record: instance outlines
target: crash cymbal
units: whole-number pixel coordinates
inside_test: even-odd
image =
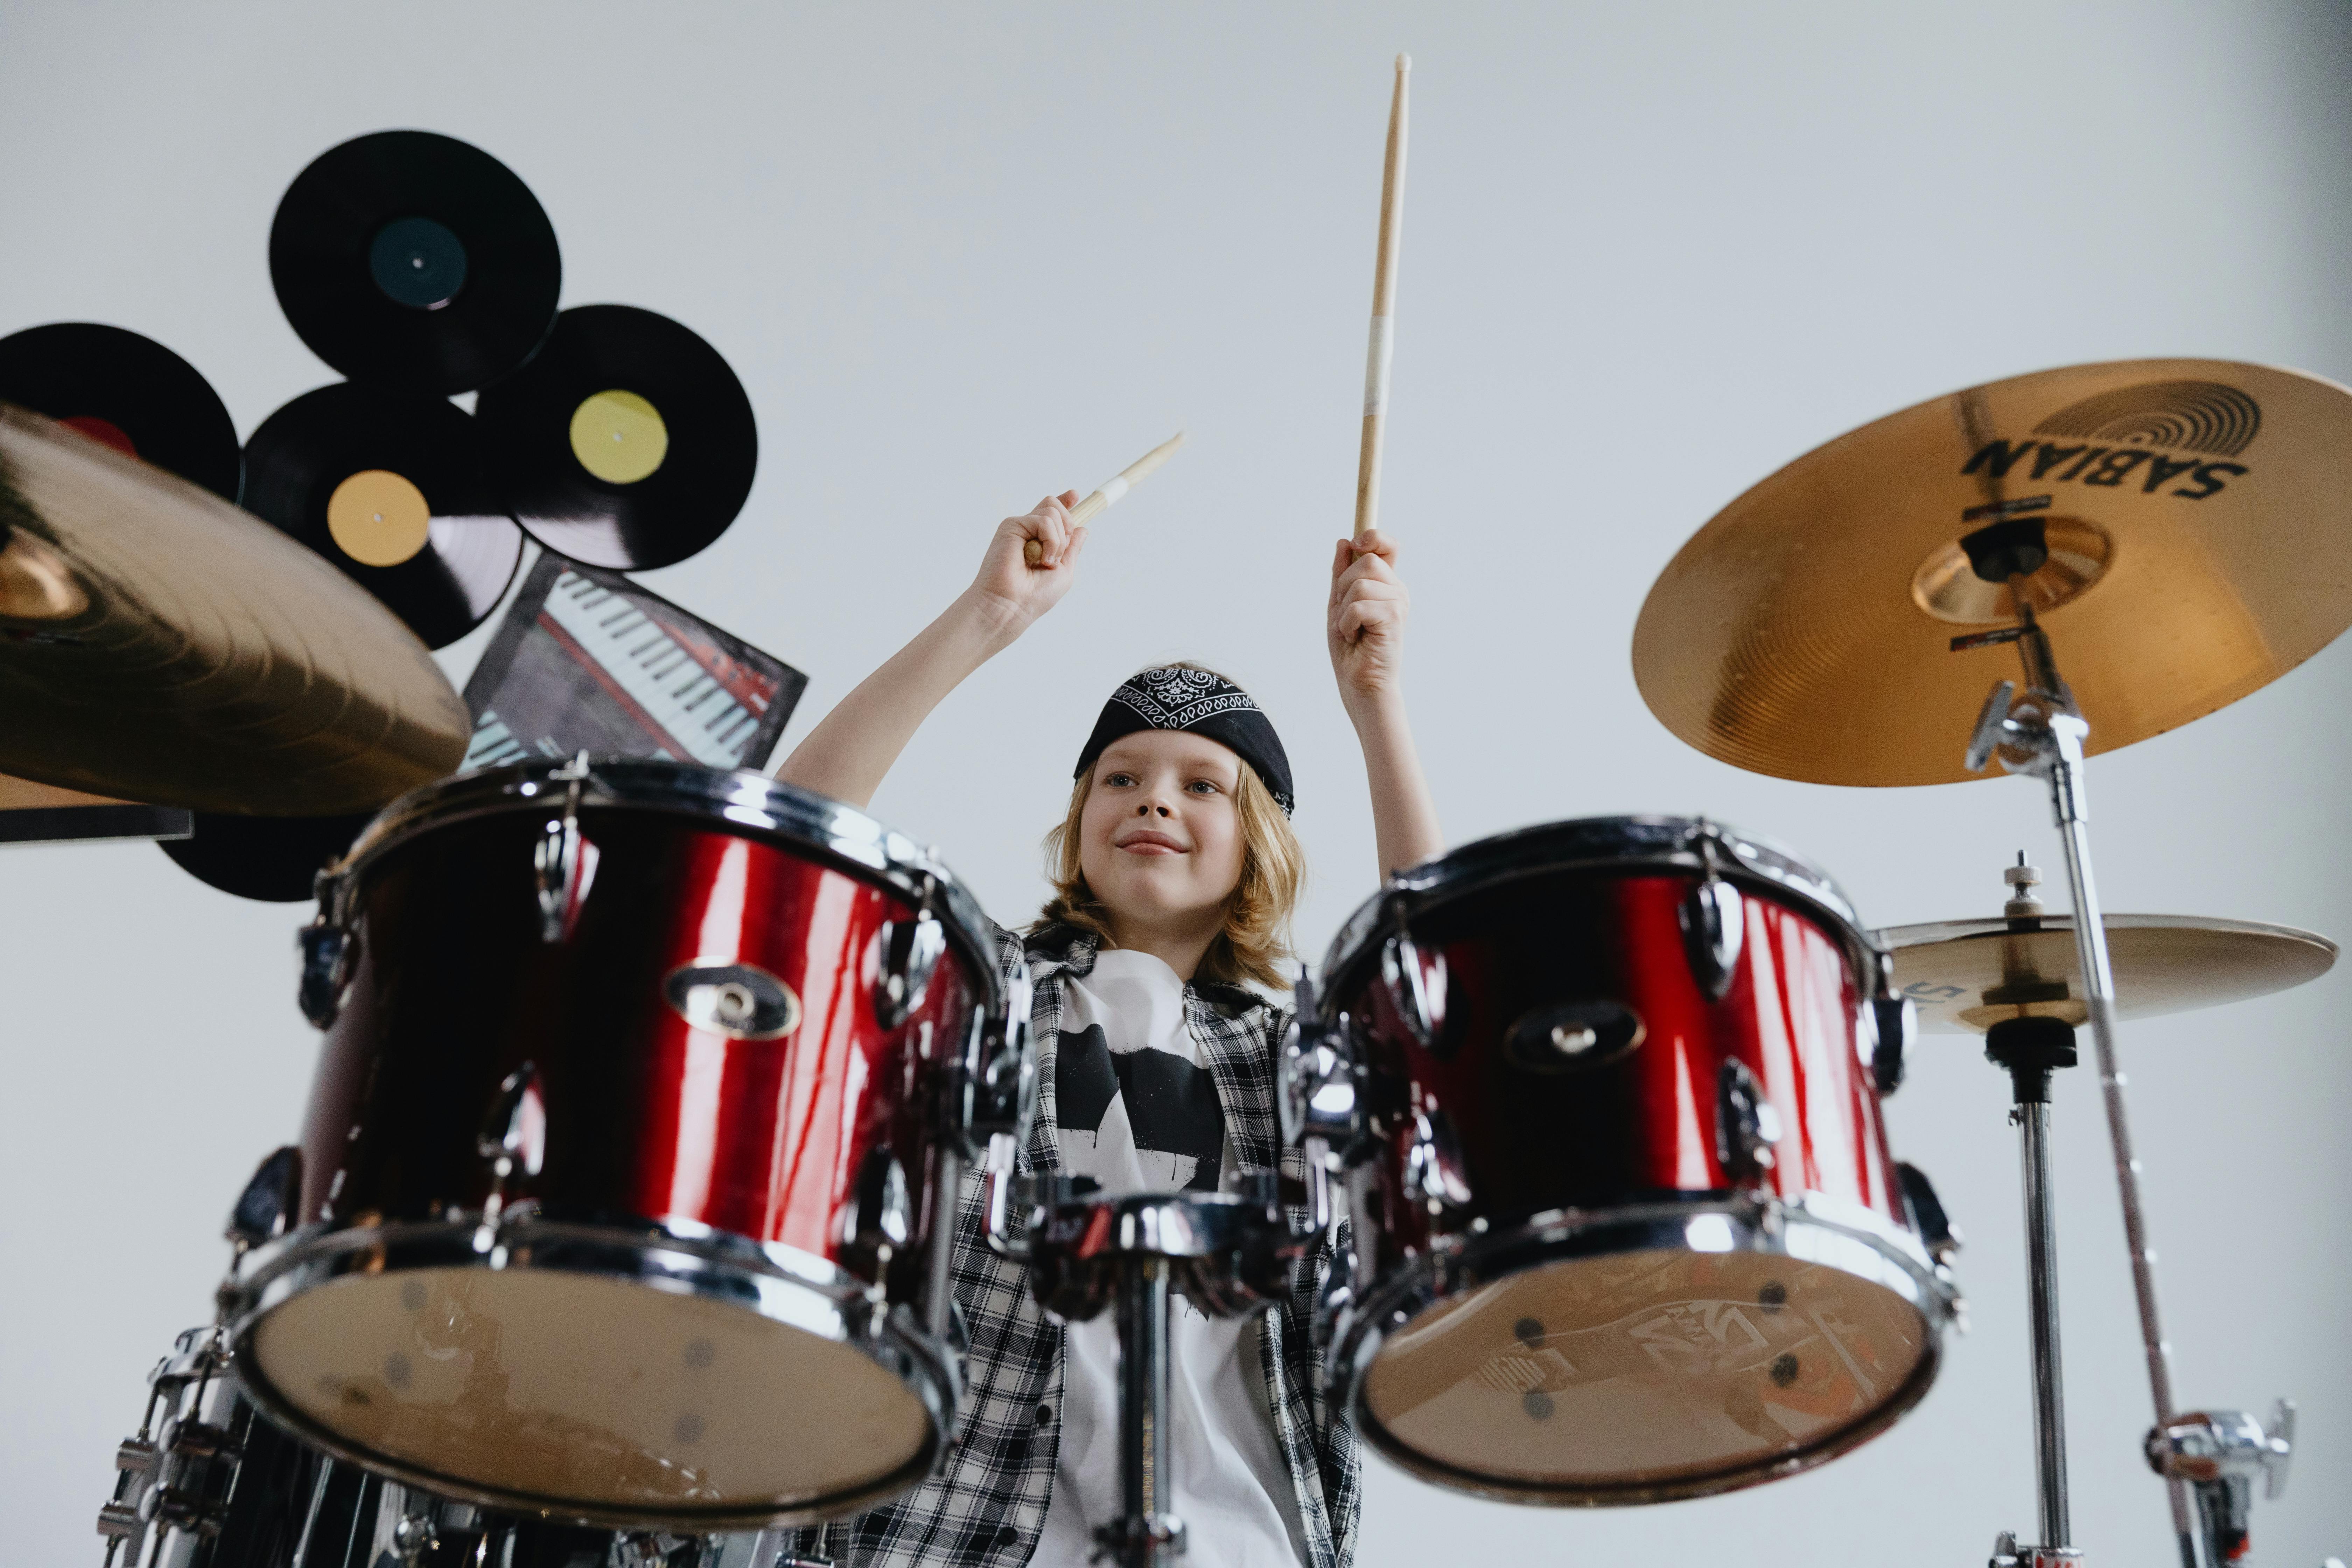
[[[2079,1026],[2087,1017],[2071,916],[2044,914],[2018,931],[2008,920],[1990,919],[1921,924],[1881,931],[1878,940],[1895,952],[1895,984],[1916,1005],[1923,1030],[1980,1034],[2005,1017],[2054,1016]],[[2273,924],[2168,915],[2111,914],[2104,921],[2116,978],[2118,1018],[2128,1020],[2210,1007],[2289,989],[2327,973],[2339,952],[2335,942],[2314,932]]]
[[[446,774],[461,762],[471,726],[464,705],[421,644],[392,614],[320,557],[215,496],[35,415],[0,405],[0,771],[81,791],[230,814],[311,816],[373,810],[407,789]]]
[[[2188,722],[2254,691],[2328,645],[2352,619],[2352,389],[2302,373],[2229,362],[2179,359],[2118,362],[2041,372],[1940,397],[1864,426],[1798,459],[1737,499],[1681,548],[1652,589],[1634,630],[1633,669],[1643,698],[1667,729],[1711,756],[1776,777],[1848,785],[1926,784],[1975,778],[1961,763],[1971,724],[1994,681],[2020,676],[2018,652],[1998,644],[1952,650],[1952,639],[2015,626],[2010,587],[1978,576],[1963,542],[1997,524],[2040,559],[2022,584],[2090,728],[2089,751],[2113,750]]]

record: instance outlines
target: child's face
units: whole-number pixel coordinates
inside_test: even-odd
[[[1240,880],[1244,854],[1237,798],[1239,759],[1231,749],[1214,741],[1180,731],[1146,731],[1123,738],[1108,748],[1094,764],[1092,787],[1080,819],[1080,863],[1086,880],[1111,914],[1114,925],[1125,922],[1163,926],[1222,922],[1226,900]]]

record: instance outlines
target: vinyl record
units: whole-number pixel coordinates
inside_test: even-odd
[[[245,816],[201,812],[194,814],[193,832],[187,838],[163,841],[160,847],[183,868],[215,889],[245,899],[289,903],[311,898],[316,872],[345,850],[372,819],[372,814],[315,817]]]
[[[394,131],[356,138],[322,154],[296,178],[279,205],[269,240],[272,281],[287,317],[305,343],[334,368],[353,379],[446,395],[479,387],[525,363],[554,322],[561,281],[561,258],[552,226],[530,189],[499,161],[463,142],[424,132]]]
[[[429,647],[438,648],[461,637],[494,611],[520,563],[522,533],[499,505],[485,474],[476,421],[446,400],[345,384],[308,392],[268,416],[247,445],[244,507],[325,557],[388,606]]]
[[[490,461],[517,519],[541,542],[569,559],[612,570],[647,570],[684,561],[714,541],[732,522],[748,497],[757,462],[757,431],[750,400],[723,358],[690,329],[654,312],[617,304],[566,310],[537,356],[519,373],[482,393],[477,409]]]
[[[62,322],[33,327],[0,339],[0,400],[43,414],[131,457],[136,457],[234,502],[238,499],[242,458],[232,419],[216,394],[193,365],[160,343],[132,331],[103,324]]]

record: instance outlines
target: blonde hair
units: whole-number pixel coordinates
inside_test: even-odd
[[[1223,928],[1211,943],[1192,979],[1199,982],[1288,990],[1291,979],[1279,966],[1293,956],[1289,921],[1305,881],[1305,855],[1286,816],[1254,768],[1237,758],[1239,778],[1235,802],[1243,847],[1242,873],[1226,900]],[[1055,889],[1033,931],[1061,923],[1088,933],[1107,946],[1117,942],[1108,910],[1088,885],[1081,867],[1081,820],[1097,770],[1090,765],[1075,782],[1066,818],[1045,837],[1047,873]]]

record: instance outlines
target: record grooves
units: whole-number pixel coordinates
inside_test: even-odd
[[[335,369],[351,378],[444,395],[478,388],[525,363],[554,323],[561,284],[561,255],[547,215],[526,185],[498,160],[461,141],[428,132],[397,130],[361,137],[328,151],[298,175],[279,205],[268,243],[271,275],[282,309],[302,341]]]
[[[684,561],[717,539],[736,518],[750,492],[758,456],[756,424],[747,395],[721,355],[690,329],[655,312],[618,304],[568,309],[531,363],[480,395],[477,416],[501,488],[518,521],[541,543],[569,559],[612,570],[647,570]]]
[[[494,611],[520,563],[522,534],[499,504],[484,471],[476,420],[445,400],[343,383],[304,394],[272,415],[254,434],[246,449],[246,508],[331,561],[392,609],[429,647],[442,647],[465,635]]]

